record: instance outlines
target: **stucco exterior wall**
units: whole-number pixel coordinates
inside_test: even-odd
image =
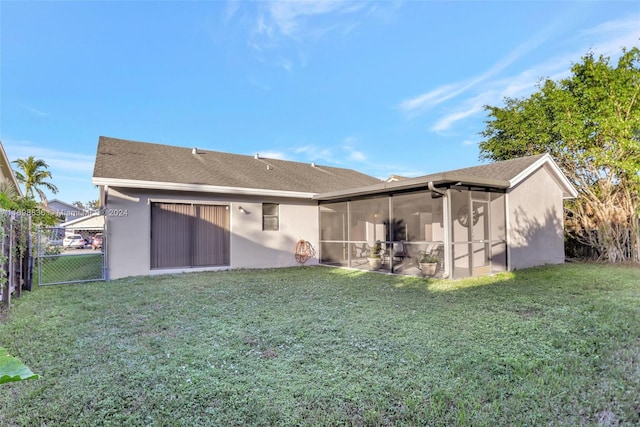
[[[283,267],[298,265],[294,255],[296,243],[300,238],[309,241],[314,248],[318,248],[318,211],[317,202],[310,200],[284,199],[197,193],[163,192],[144,190],[109,188],[105,209],[107,216],[107,246],[109,265],[109,278],[114,279],[125,277],[171,272],[241,268]],[[150,266],[150,218],[151,202],[188,202],[227,205],[230,210],[230,266],[188,269],[152,270]],[[262,231],[262,202],[279,203],[279,222],[280,226],[278,231]],[[305,265],[317,264],[318,260],[314,258]],[[240,207],[247,213],[241,212]]]
[[[563,194],[547,167],[543,166],[522,182],[507,193],[509,265],[512,270],[547,264],[559,264],[564,262],[564,233],[563,210]]]

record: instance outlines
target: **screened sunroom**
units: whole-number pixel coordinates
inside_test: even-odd
[[[505,271],[507,267],[506,247],[505,200],[504,191],[487,188],[474,188],[460,185],[448,187],[391,192],[353,197],[346,200],[320,201],[320,262],[324,264],[367,270],[378,270],[390,273],[419,276],[425,275],[420,265],[427,255],[436,266],[431,276],[444,278],[449,277],[453,279]],[[376,251],[380,260],[377,264],[369,260]]]
[[[316,195],[319,205],[319,263],[365,270],[377,269],[391,273],[410,275],[426,275],[454,279],[477,276],[547,264],[564,263],[563,201],[576,197],[577,191],[547,153],[391,182],[385,182],[367,187]],[[431,271],[422,268],[424,262],[431,263]],[[368,260],[377,253],[380,261]]]

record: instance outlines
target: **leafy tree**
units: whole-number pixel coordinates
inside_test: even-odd
[[[20,196],[15,189],[3,183],[0,183],[0,208],[3,209],[26,213],[31,216],[33,224],[39,224],[48,226],[52,226],[60,222],[60,218],[48,211],[43,209],[34,199]]]
[[[579,197],[568,205],[567,230],[577,240],[594,248],[601,258],[612,262],[630,260],[640,261],[640,49],[635,47],[630,50],[623,49],[616,66],[610,65],[610,58],[601,56],[596,59],[592,52],[583,57],[582,62],[572,65],[570,77],[558,81],[546,80],[540,83],[539,90],[527,98],[518,99],[506,98],[504,107],[486,106],[489,116],[486,129],[481,134],[485,139],[480,144],[480,157],[496,161],[548,152],[560,166],[579,191]]]
[[[64,219],[45,209],[34,200],[26,197],[22,197],[14,200],[11,210],[21,212],[25,212],[31,215],[33,225],[34,224],[39,224],[45,226],[54,226],[59,223]]]
[[[0,208],[4,209],[11,210],[13,202],[21,197],[17,190],[11,185],[7,182],[0,182]]]
[[[33,199],[35,190],[41,201],[46,204],[46,196],[40,187],[43,187],[55,194],[58,192],[58,188],[53,184],[44,180],[51,179],[51,174],[48,170],[48,165],[43,159],[35,159],[34,155],[24,159],[18,159],[12,162],[17,165],[19,170],[14,172],[18,182],[24,185],[25,189],[25,197]]]
[[[76,201],[72,202],[72,205],[81,209],[87,209],[91,211],[94,211],[99,209],[99,201],[97,200],[89,200],[88,202],[84,203],[80,201]]]
[[[94,211],[99,209],[100,207],[100,205],[99,200],[95,199],[97,200],[91,200],[86,203],[86,207],[91,210]]]

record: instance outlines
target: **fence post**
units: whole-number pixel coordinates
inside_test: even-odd
[[[19,254],[19,241],[21,229],[18,225],[18,218],[22,218],[19,214],[12,212],[11,215],[11,239],[10,250],[11,254],[10,265],[11,281],[13,289],[15,293],[15,297],[20,297],[21,295],[22,286],[20,278],[20,265],[18,256]]]
[[[8,263],[10,258],[7,255],[9,247],[7,243],[8,238],[7,233],[7,227],[6,220],[8,215],[5,211],[0,213],[4,217],[1,222],[2,232],[2,249],[1,253],[2,259],[0,275],[0,283],[2,283],[2,306],[8,309],[10,307],[11,289],[8,272],[9,267]]]
[[[0,267],[3,271],[0,271],[0,282],[2,285],[2,307],[8,309],[10,306],[10,302],[11,294],[10,283],[7,276],[6,272],[8,268],[7,262],[5,260]],[[5,254],[5,249],[7,245],[5,243],[6,238],[2,238],[2,254]]]
[[[36,268],[38,272],[38,286],[40,286],[42,280],[40,272],[42,271],[42,264],[41,266],[42,259],[41,254],[42,256],[42,250],[41,246],[42,242],[42,227],[40,224],[37,229],[36,253],[35,259],[35,263],[38,263]]]
[[[33,245],[31,229],[31,219],[32,218],[28,217],[28,223],[27,223],[29,231],[27,235],[26,248],[25,248],[22,260],[23,280],[23,286],[25,290],[30,291],[32,290],[33,270],[34,267],[33,262],[33,254],[32,256]]]

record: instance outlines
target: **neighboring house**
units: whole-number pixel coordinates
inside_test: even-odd
[[[81,234],[83,237],[88,238],[93,237],[95,234],[103,232],[105,219],[105,216],[97,212],[62,223],[58,226],[64,229],[66,234]]]
[[[47,202],[46,207],[48,211],[62,218],[63,218],[63,222],[67,222],[89,215],[89,211],[85,209],[77,207],[73,205],[57,199],[52,199]]]
[[[577,196],[575,189],[548,155],[539,155],[419,177],[386,182],[353,170],[265,158],[99,137],[93,184],[100,186],[101,204],[105,209],[110,278],[181,271],[297,266],[294,254],[297,240],[305,239],[316,249],[316,257],[308,262],[367,269],[366,257],[376,240],[384,242],[386,262],[382,269],[393,273],[416,274],[415,259],[420,251],[437,251],[441,258],[439,276],[459,278],[564,261],[563,228],[563,200]]]
[[[23,195],[22,191],[17,181],[13,170],[11,166],[11,163],[8,159],[2,143],[0,141],[0,183],[3,183],[14,189],[21,196]]]
[[[409,178],[401,176],[393,174],[392,174],[384,181],[387,182],[394,182],[407,179]]]

